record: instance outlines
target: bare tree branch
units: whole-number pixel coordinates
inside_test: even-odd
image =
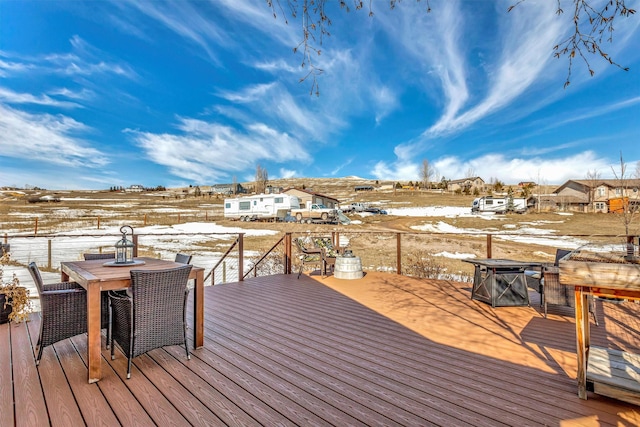
[[[564,84],[565,88],[570,84],[575,57],[581,58],[591,75],[595,74],[589,60],[589,55],[595,55],[627,72],[629,67],[624,67],[614,60],[603,48],[603,42],[613,43],[614,23],[617,17],[628,17],[636,13],[636,9],[626,7],[626,0],[608,0],[600,10],[593,6],[595,0],[557,0],[556,15],[564,14],[563,3],[571,3],[573,12],[573,29],[571,35],[553,47],[555,58],[566,57],[568,62],[567,77]],[[365,2],[361,0],[266,0],[268,7],[272,10],[274,18],[281,16],[288,25],[287,15],[294,19],[300,17],[302,22],[302,37],[298,45],[293,48],[294,53],[302,52],[301,68],[307,73],[298,81],[303,82],[311,78],[311,87],[310,94],[320,95],[318,79],[324,70],[315,65],[315,58],[322,53],[321,48],[325,36],[330,37],[329,27],[332,23],[325,6],[337,4],[345,12],[365,10]],[[373,16],[373,0],[368,0],[368,16]],[[508,13],[526,0],[515,0],[515,3],[508,8]],[[402,0],[388,0],[392,11]],[[426,5],[425,12],[431,12],[430,0],[422,0]]]

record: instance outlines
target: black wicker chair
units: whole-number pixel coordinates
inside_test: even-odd
[[[83,254],[84,260],[95,260],[102,259],[107,260],[111,259],[115,260],[115,252],[108,252],[104,253],[85,253]]]
[[[113,341],[117,342],[128,359],[127,378],[130,378],[132,359],[154,349],[166,346],[183,344],[187,354],[187,358],[190,358],[187,342],[186,333],[187,326],[186,321],[187,284],[192,265],[185,265],[179,267],[161,270],[131,270],[131,284],[126,293],[110,291],[109,295],[112,317],[111,356],[113,360],[115,351]]]
[[[175,262],[185,264],[190,264],[192,259],[192,255],[183,254],[181,253],[177,253],[175,257]]]
[[[558,249],[556,253],[555,261],[553,266],[547,266],[543,267],[543,276],[541,281],[542,297],[542,301],[544,308],[544,317],[547,318],[547,305],[551,304],[570,307],[575,307],[575,295],[572,287],[560,284],[559,277],[559,260],[572,252],[568,250]],[[589,311],[593,316],[595,324],[599,325],[596,313],[595,299],[589,295]]]
[[[37,289],[41,306],[41,318],[39,335],[37,345],[36,365],[40,364],[43,348],[62,340],[87,332],[87,304],[86,291],[77,282],[61,282],[50,284],[44,284],[41,274],[36,264],[32,262],[28,267]]]
[[[106,330],[106,348],[109,348],[110,342],[110,322],[109,299],[106,291],[102,292],[101,299],[101,328]],[[84,260],[115,260],[116,254],[115,252],[106,252],[104,253],[84,253],[83,256]]]

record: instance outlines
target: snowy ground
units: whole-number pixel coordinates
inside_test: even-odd
[[[469,207],[461,207],[432,206],[415,208],[401,207],[387,209],[388,214],[400,216],[425,217],[423,225],[411,227],[415,230],[436,233],[472,233],[485,234],[490,231],[501,239],[526,243],[569,248],[576,248],[588,242],[579,239],[555,235],[554,230],[539,228],[537,226],[563,222],[566,214],[558,215],[558,221],[522,222],[518,224],[507,224],[500,226],[499,221],[505,219],[504,215],[488,214],[472,214]],[[203,251],[200,242],[216,239],[231,241],[241,232],[247,236],[276,235],[279,231],[223,226],[210,222],[194,222],[168,226],[136,227],[136,234],[141,235],[141,245],[153,249],[158,257],[171,260],[178,250],[195,254],[192,263],[210,268],[219,260],[222,254],[214,251]],[[115,243],[114,236],[119,234],[119,227],[103,227],[99,229],[91,228],[60,231],[55,239],[48,239],[44,237],[15,237],[11,239],[12,254],[22,265],[35,260],[40,266],[48,264],[48,240],[54,240],[51,249],[52,265],[58,265],[62,260],[81,259],[83,252],[104,250],[111,251]],[[459,218],[472,217],[487,220],[490,229],[474,229],[457,227],[435,218]],[[15,273],[23,284],[30,288],[32,295],[38,295],[28,272],[25,268],[6,267],[5,272],[5,280]],[[433,255],[458,259],[473,258],[474,254],[451,251],[443,251]],[[59,273],[42,271],[45,281],[59,280]],[[230,261],[227,280],[233,280],[234,267]],[[73,216],[74,212],[67,209],[64,214]],[[353,220],[354,225],[361,221]],[[88,234],[92,237],[79,237]],[[362,212],[363,216],[372,214]],[[246,253],[247,258],[253,254]]]

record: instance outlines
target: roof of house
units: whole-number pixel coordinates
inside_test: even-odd
[[[557,193],[561,191],[571,185],[571,183],[575,183],[582,187],[585,192],[592,188],[596,188],[604,185],[611,188],[618,188],[622,187],[627,188],[640,188],[640,179],[601,179],[597,180],[569,180],[564,183],[553,192]]]
[[[468,181],[474,181],[478,179],[480,179],[483,183],[484,181],[481,177],[475,176],[477,177],[469,177],[461,179],[452,180],[448,181],[448,184],[453,184],[464,183]]]

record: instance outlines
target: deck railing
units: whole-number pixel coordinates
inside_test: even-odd
[[[290,232],[274,236],[275,243],[266,242],[263,236],[258,244],[257,238],[244,232],[234,233],[165,233],[161,234],[137,233],[133,235],[137,255],[172,259],[176,252],[188,252],[194,255],[193,263],[207,269],[205,284],[210,285],[243,280],[251,274],[255,276],[278,273],[290,274],[297,261],[297,255],[292,248],[293,236],[330,236],[336,247],[349,246],[363,261],[364,270],[392,271],[402,275],[407,269],[407,258],[433,242],[445,249],[452,250],[459,247],[461,241],[471,242],[475,252],[466,255],[482,258],[493,258],[497,246],[498,257],[527,260],[532,260],[530,255],[521,255],[524,243],[517,244],[517,240],[540,239],[541,235],[514,233],[459,233],[347,231],[320,232]],[[52,274],[59,273],[60,262],[81,259],[84,252],[113,251],[114,244],[120,238],[120,234],[76,234],[70,233],[42,234],[4,234],[3,245],[9,247],[14,265],[25,270],[28,263],[34,261],[44,270]],[[568,247],[596,241],[628,241],[627,235],[581,234],[580,235],[544,236],[548,241],[539,243],[542,252],[547,252],[551,257],[555,252],[555,247]],[[461,261],[449,269],[465,271],[471,267]],[[261,268],[269,259],[277,259],[267,268]],[[23,277],[28,280],[28,274]]]

